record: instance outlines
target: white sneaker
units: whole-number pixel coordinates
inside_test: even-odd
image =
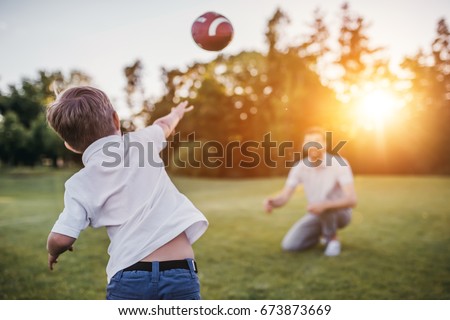
[[[331,240],[328,244],[324,252],[325,256],[329,256],[329,257],[333,256],[337,256],[340,254],[341,250],[341,245],[339,241],[337,240]]]

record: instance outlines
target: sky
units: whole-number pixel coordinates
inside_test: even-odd
[[[321,8],[332,35],[336,36],[339,29],[339,13],[343,0],[171,0],[121,0],[80,0],[76,1],[60,0],[0,0],[0,89],[5,90],[8,84],[18,84],[22,78],[36,78],[38,70],[55,71],[60,70],[66,73],[74,69],[84,71],[92,77],[96,86],[102,89],[119,105],[124,103],[125,78],[122,69],[140,58],[144,66],[144,84],[147,95],[157,97],[162,94],[161,67],[170,68],[187,66],[195,61],[206,62],[214,59],[218,54],[200,49],[193,41],[190,33],[191,25],[196,18],[207,11],[215,11],[224,15],[232,22],[235,32],[233,40],[228,47],[223,50],[223,54],[234,54],[244,50],[265,50],[264,32],[268,21],[278,6],[290,16],[291,23],[286,30],[286,39],[298,40],[308,32],[308,23],[312,22],[314,9]],[[414,55],[420,47],[428,49],[436,34],[437,21],[444,17],[450,25],[450,0],[350,0],[349,4],[352,11],[361,15],[371,24],[368,33],[374,46],[384,46],[386,54],[394,64],[406,55]]]

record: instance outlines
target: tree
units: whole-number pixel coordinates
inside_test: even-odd
[[[448,124],[450,120],[450,39],[449,31],[445,20],[441,19],[438,23],[436,37],[431,46],[431,53],[427,54],[424,50],[420,50],[415,56],[404,58],[402,66],[408,73],[408,77],[411,87],[409,92],[410,98],[408,102],[408,120],[410,124],[410,136],[416,151],[414,155],[417,159],[421,158],[420,165],[417,170],[428,173],[434,172],[445,173],[450,172],[450,128]]]
[[[0,158],[4,163],[15,166],[20,164],[25,165],[35,164],[35,155],[31,154],[30,145],[31,143],[30,134],[18,117],[16,113],[9,111],[4,116],[0,124]]]
[[[436,39],[432,42],[432,54],[434,62],[435,84],[433,89],[435,98],[436,108],[443,110],[444,109],[449,109],[450,99],[450,32],[445,19],[440,19],[438,22]]]
[[[342,78],[343,84],[351,85],[360,83],[375,74],[378,63],[377,58],[375,54],[382,49],[379,47],[371,47],[370,40],[367,35],[368,24],[366,24],[363,17],[351,13],[348,3],[344,3],[341,8],[341,20],[342,18],[340,33],[338,41],[340,47],[339,52],[338,64],[342,67],[343,74]]]
[[[275,41],[281,38],[278,30],[290,21],[286,14],[277,9],[274,15],[269,21],[266,41],[269,45],[269,52],[267,57],[268,71],[268,85],[271,90],[268,103],[271,107],[271,128],[278,140],[299,141],[303,131],[310,126],[319,125],[329,128],[338,114],[340,105],[336,99],[333,91],[322,83],[319,73],[318,62],[329,50],[327,43],[328,35],[328,30],[324,22],[323,17],[319,10],[315,11],[311,34],[308,35],[305,41],[297,45],[290,45],[283,49]]]
[[[309,24],[311,29],[311,33],[307,35],[306,40],[298,46],[291,49],[296,49],[299,56],[307,60],[307,63],[310,68],[317,73],[320,74],[321,71],[319,67],[320,61],[322,59],[330,52],[330,48],[328,43],[330,34],[327,26],[324,21],[324,15],[319,8],[314,11],[313,22]]]
[[[193,63],[185,72],[177,69],[169,70],[163,69],[163,79],[166,89],[164,96],[155,105],[155,109],[151,114],[152,118],[157,118],[167,113],[174,104],[186,99],[195,106],[194,111],[181,122],[178,128],[183,139],[192,138],[191,133],[195,132],[195,138],[202,144],[215,140],[224,146],[231,142],[243,142],[247,141],[262,142],[266,134],[271,134],[271,138],[279,143],[286,142],[294,142],[297,148],[303,130],[308,126],[320,124],[325,125],[332,124],[333,115],[337,113],[338,104],[333,91],[322,84],[316,66],[320,58],[328,49],[326,45],[327,29],[319,12],[316,13],[312,32],[303,43],[296,46],[285,46],[281,44],[282,28],[289,22],[289,18],[285,13],[278,9],[268,22],[266,36],[268,47],[267,55],[256,52],[243,52],[230,56],[220,55],[215,59],[207,63]],[[251,169],[238,167],[237,163],[246,158],[238,151],[233,156],[233,169],[218,168],[212,171],[206,168],[191,170],[181,170],[185,173],[221,176],[237,176],[270,175],[287,172],[282,158],[274,154],[272,159],[277,159],[281,165],[269,169],[264,162]],[[256,150],[261,157],[266,156],[261,147]],[[232,155],[226,155],[229,161]]]
[[[48,125],[45,116],[46,106],[55,99],[55,93],[60,91],[69,86],[78,85],[87,85],[91,81],[89,76],[80,71],[74,70],[66,77],[60,72],[49,73],[42,71],[38,72],[38,79],[23,79],[20,85],[9,85],[9,92],[0,95],[0,160],[4,163],[11,165],[28,165],[33,166],[43,158],[50,158],[55,167],[58,158],[70,159],[74,157],[63,146],[62,141]]]

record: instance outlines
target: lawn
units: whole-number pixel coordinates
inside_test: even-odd
[[[208,231],[195,245],[196,257],[199,265],[203,299],[450,299],[450,177],[357,176],[356,185],[359,201],[351,225],[340,233],[344,250],[340,257],[328,258],[323,256],[321,246],[302,253],[287,253],[280,250],[280,242],[286,231],[303,213],[305,202],[301,190],[287,206],[269,215],[262,212],[262,199],[283,186],[284,178],[241,180],[220,180],[173,178],[176,184],[204,213],[211,223]],[[68,171],[53,171],[45,169],[0,171],[0,299],[103,299],[105,294],[108,238],[104,229],[89,229],[83,233],[75,245],[75,252],[62,255],[54,273],[47,271],[46,238],[63,205],[64,182],[72,173]]]

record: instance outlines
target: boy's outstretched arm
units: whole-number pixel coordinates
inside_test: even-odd
[[[51,232],[48,237],[47,245],[48,255],[48,266],[50,270],[53,270],[53,264],[57,263],[57,259],[59,255],[68,250],[73,252],[73,248],[72,246],[76,239],[68,236],[53,232]]]
[[[161,118],[158,119],[153,123],[160,126],[163,130],[165,134],[165,137],[168,138],[175,128],[179,122],[183,117],[185,113],[190,111],[195,107],[191,106],[188,107],[188,103],[189,102],[185,101],[172,108],[171,112],[167,115]]]

